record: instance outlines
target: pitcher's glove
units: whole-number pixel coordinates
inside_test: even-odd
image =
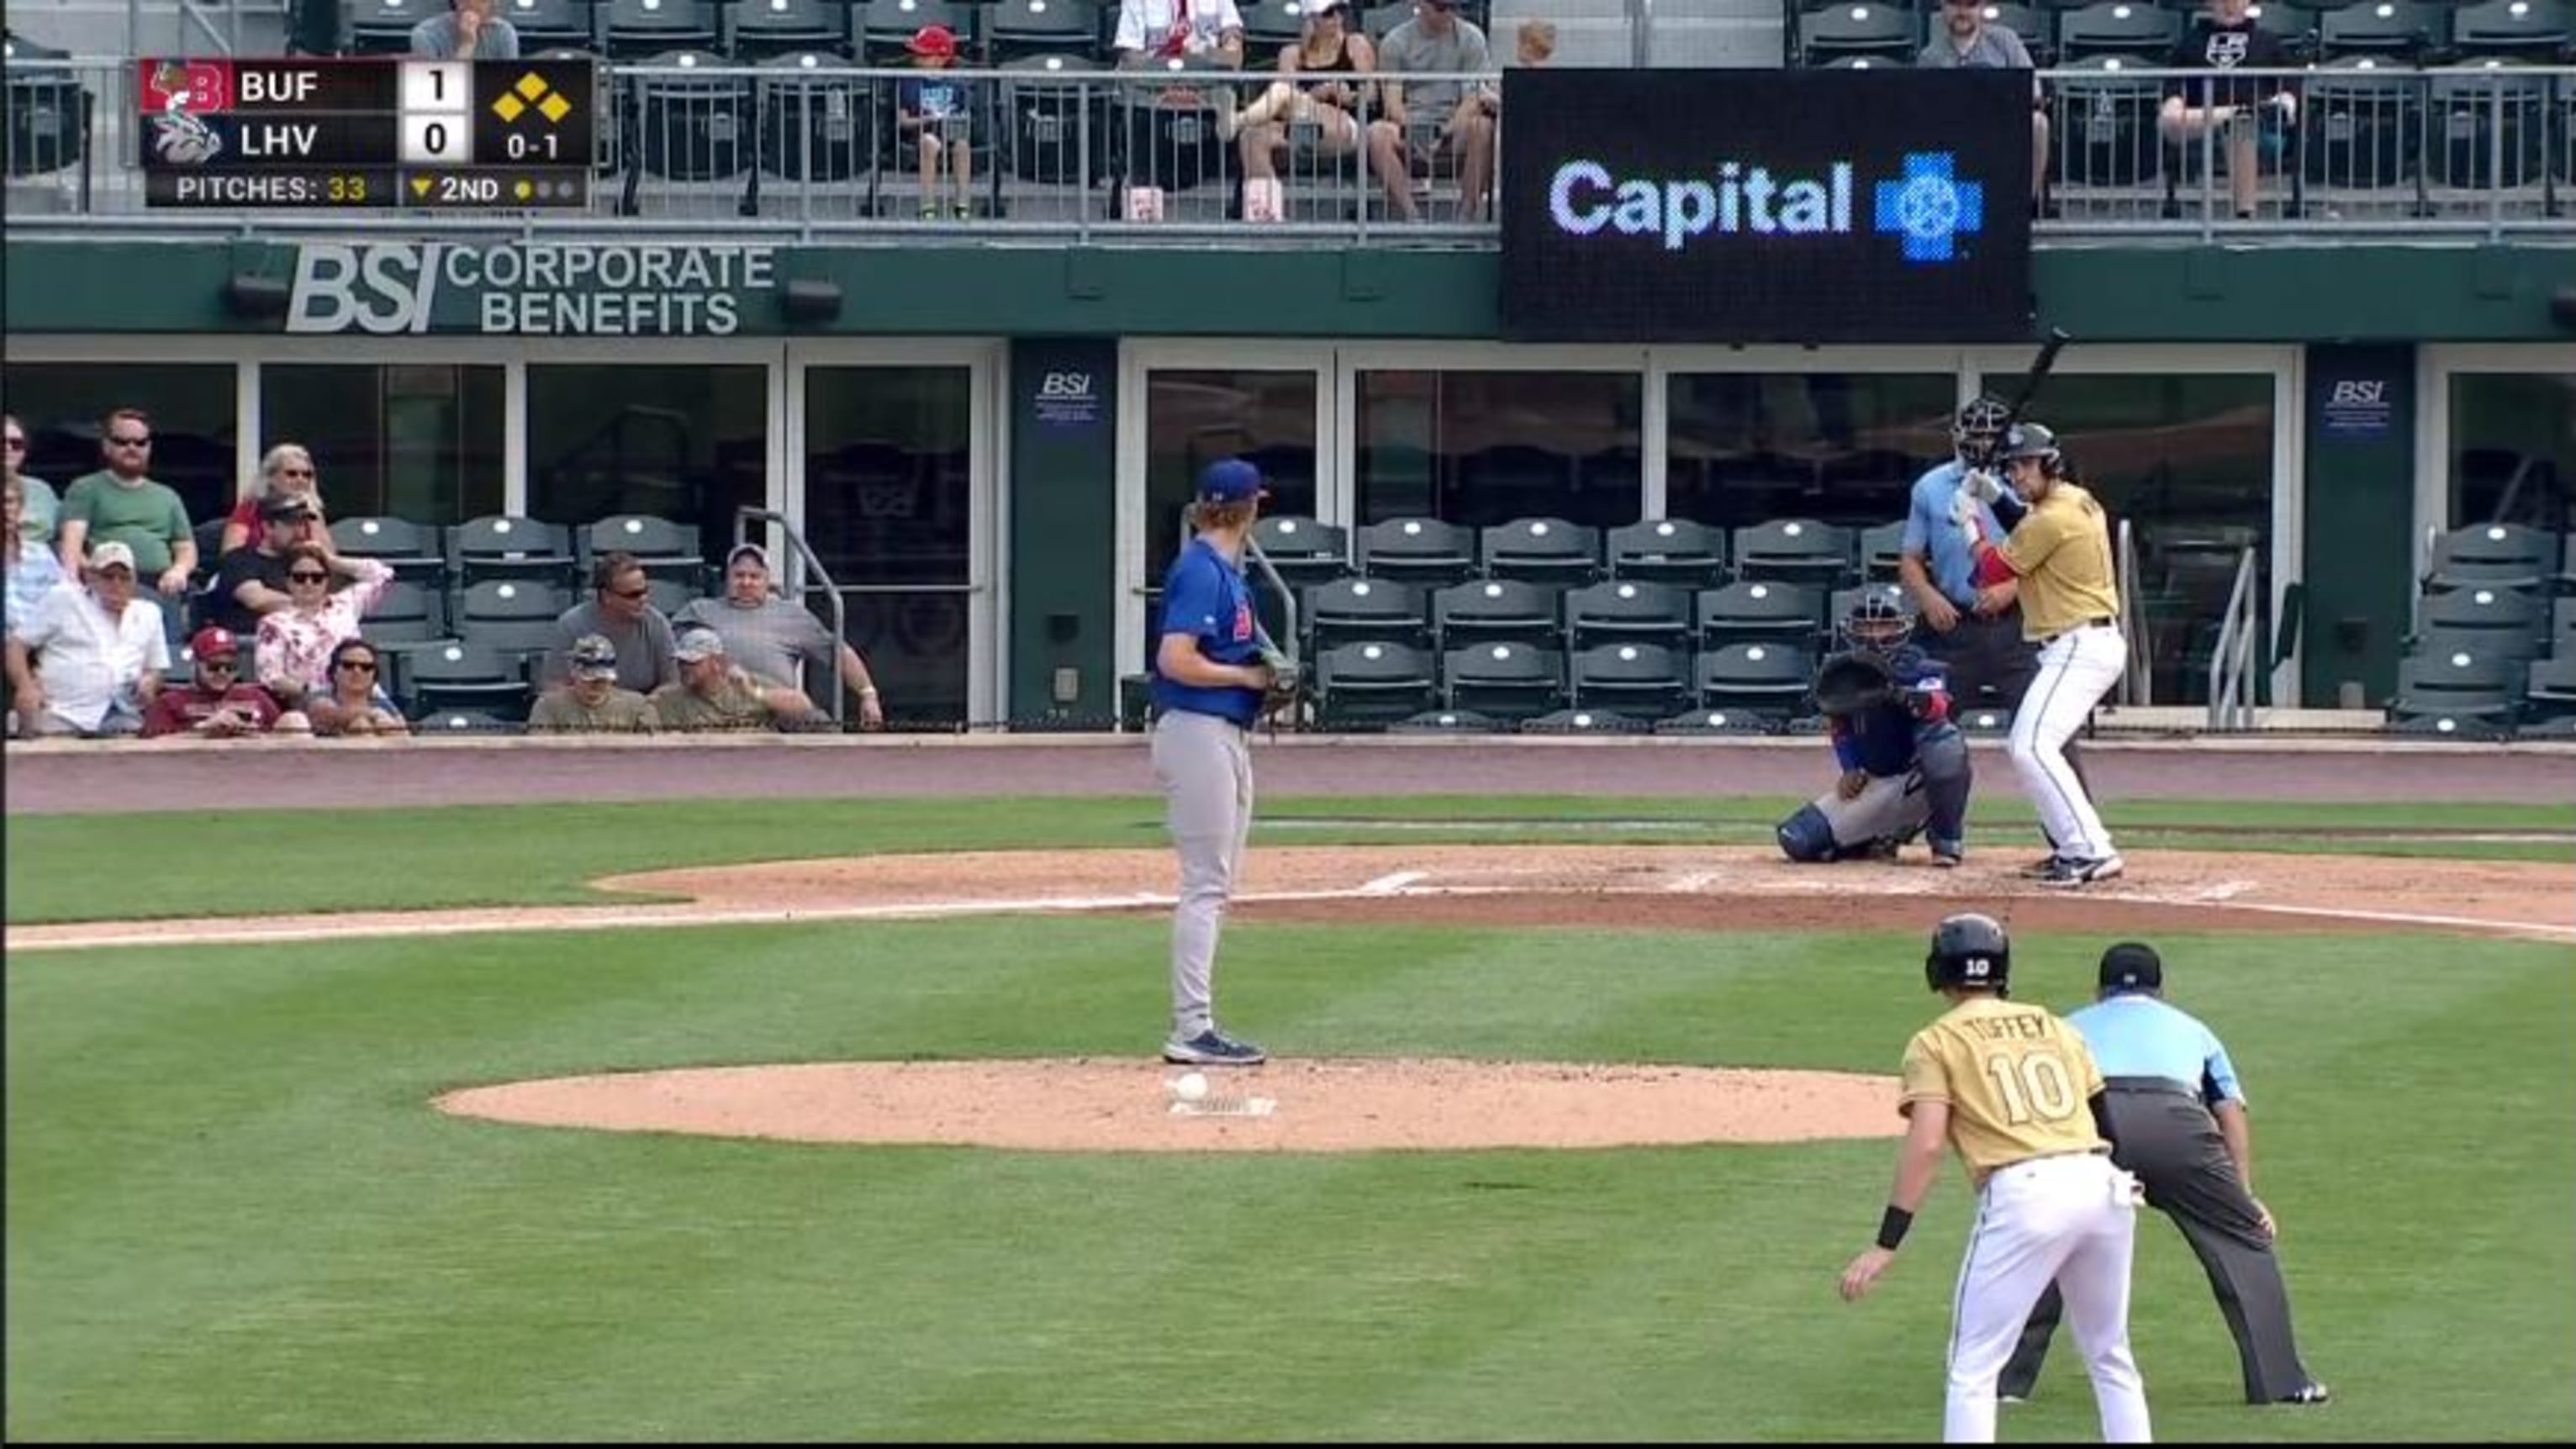
[[[1264,694],[1263,709],[1266,714],[1292,705],[1299,690],[1301,672],[1300,663],[1275,646],[1263,646],[1259,652],[1260,660],[1270,669],[1271,681]]]
[[[1858,652],[1839,655],[1827,660],[1819,671],[1813,689],[1817,708],[1826,715],[1845,716],[1861,713],[1889,702],[1896,692],[1893,673],[1884,659],[1874,653]]]

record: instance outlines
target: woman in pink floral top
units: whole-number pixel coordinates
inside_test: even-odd
[[[260,682],[290,708],[309,691],[328,692],[331,653],[342,641],[359,636],[361,616],[378,602],[395,578],[390,568],[378,561],[360,558],[343,561],[355,571],[356,583],[337,594],[330,593],[331,561],[323,549],[312,543],[297,543],[286,552],[289,607],[263,615],[258,628],[256,653]]]

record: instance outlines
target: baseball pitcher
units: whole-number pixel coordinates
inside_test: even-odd
[[[1840,775],[1833,788],[1777,825],[1775,834],[1785,855],[1797,862],[1895,858],[1902,844],[1928,829],[1934,865],[1954,868],[1964,859],[1964,825],[1973,775],[1964,738],[1949,716],[1950,703],[1942,665],[1910,642],[1912,622],[1890,599],[1873,591],[1860,597],[1837,626],[1845,648],[1821,666],[1814,694],[1827,719]]]

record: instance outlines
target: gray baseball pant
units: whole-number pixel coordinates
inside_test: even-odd
[[[1172,711],[1157,718],[1151,740],[1152,763],[1167,800],[1167,825],[1180,859],[1180,879],[1171,940],[1170,979],[1173,1008],[1173,1041],[1187,1041],[1213,1028],[1213,973],[1222,919],[1240,872],[1252,821],[1255,794],[1246,729],[1223,718],[1190,711]]]

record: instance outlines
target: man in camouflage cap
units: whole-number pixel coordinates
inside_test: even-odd
[[[542,694],[530,714],[530,731],[587,732],[653,732],[658,726],[655,712],[643,694],[617,686],[617,654],[613,643],[603,634],[585,634],[575,641],[568,653],[567,682]]]

